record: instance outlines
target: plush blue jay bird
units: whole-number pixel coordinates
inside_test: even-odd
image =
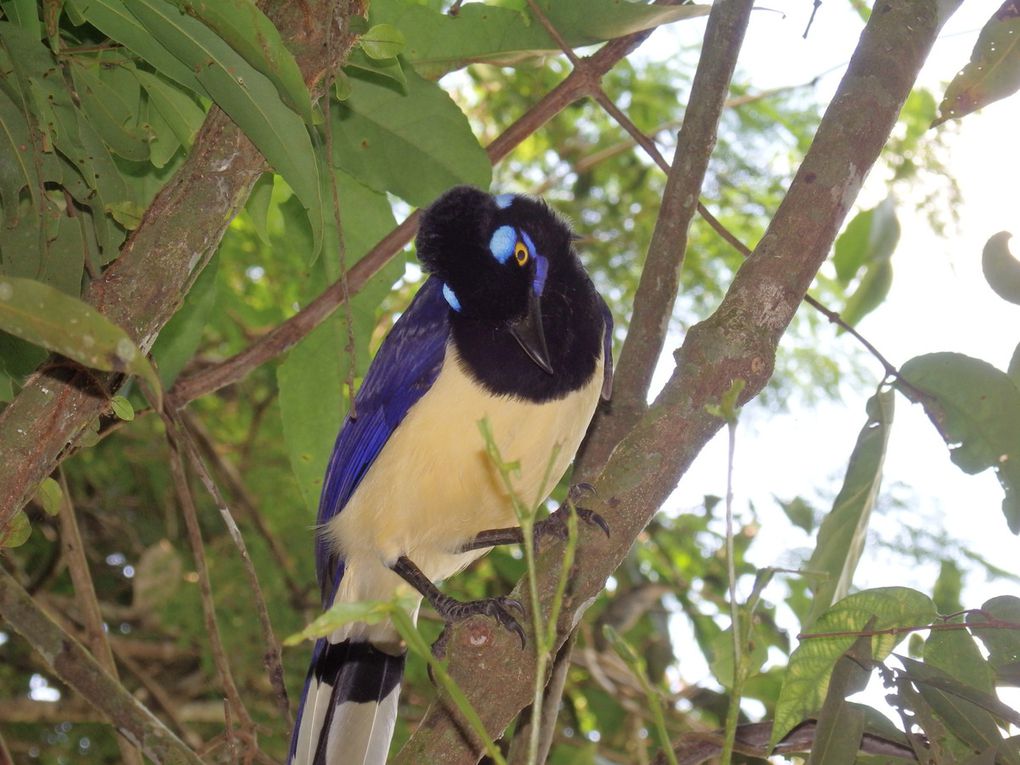
[[[485,613],[525,638],[510,610],[517,604],[502,597],[462,604],[440,593],[434,583],[457,572],[493,545],[520,540],[520,530],[501,477],[487,455],[477,423],[486,417],[503,458],[521,464],[513,479],[515,492],[527,501],[542,502],[563,475],[586,430],[600,396],[608,396],[611,379],[611,317],[573,250],[571,229],[540,200],[508,194],[493,196],[472,187],[452,188],[424,212],[416,242],[418,256],[429,276],[383,343],[355,399],[356,416],[343,422],[327,469],[318,513],[317,570],[324,609],[337,602],[390,599],[399,592],[424,596],[448,622]],[[344,626],[315,644],[291,746],[290,765],[372,765],[385,763],[397,711],[405,652],[391,624]]]

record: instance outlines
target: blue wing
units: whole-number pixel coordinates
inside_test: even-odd
[[[325,475],[317,519],[320,528],[343,509],[385,444],[413,405],[431,388],[441,369],[450,332],[448,318],[449,306],[442,295],[442,282],[431,276],[421,288],[382,344],[355,398],[355,418],[347,417],[340,430]],[[324,536],[320,536],[316,551],[317,574],[325,608],[329,606],[343,572],[343,562]]]

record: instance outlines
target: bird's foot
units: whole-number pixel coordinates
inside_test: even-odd
[[[571,488],[568,502],[562,505],[545,519],[536,523],[534,527],[534,537],[537,548],[543,536],[550,536],[563,541],[567,541],[569,534],[569,518],[572,511],[577,515],[578,519],[592,526],[596,526],[603,531],[607,538],[610,536],[610,527],[601,514],[575,504],[584,495],[593,496],[596,490],[589,484],[576,484]]]
[[[520,637],[522,648],[526,645],[526,636],[523,628],[510,611],[514,610],[523,616],[525,612],[522,604],[517,600],[507,597],[493,597],[474,601],[462,602],[442,593],[430,579],[406,556],[401,556],[390,568],[411,585],[427,600],[448,626],[453,623],[478,615],[484,615],[494,619],[507,630],[513,632]]]
[[[516,599],[503,596],[486,598],[467,602],[458,601],[447,596],[443,596],[443,601],[432,604],[437,612],[448,625],[479,615],[487,616],[495,620],[505,629],[517,635],[520,639],[522,649],[526,644],[526,637],[524,629],[510,611],[516,611],[520,616],[524,616],[525,612],[523,605]]]

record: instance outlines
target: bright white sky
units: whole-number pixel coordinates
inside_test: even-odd
[[[1006,229],[1020,237],[1020,197],[1013,186],[1020,173],[1020,152],[1015,149],[1020,115],[1020,94],[963,119],[946,163],[962,189],[959,229],[940,239],[910,204],[898,206],[902,235],[893,259],[895,278],[887,302],[863,320],[858,329],[897,366],[913,356],[934,351],[955,351],[981,358],[1004,370],[1020,337],[1020,308],[999,299],[985,283],[979,263],[984,242],[994,233]],[[856,437],[865,420],[864,405],[871,391],[846,390],[842,401],[776,416],[748,406],[738,434],[735,468],[735,512],[745,519],[753,502],[763,531],[752,547],[752,560],[760,566],[795,564],[797,548],[809,553],[814,540],[789,524],[771,497],[812,496],[817,490],[835,496]],[[882,486],[887,505],[890,489],[912,509],[883,517],[881,505],[872,518],[872,533],[907,540],[902,524],[913,523],[946,535],[1002,568],[1019,574],[1020,539],[1009,533],[1001,510],[1002,492],[992,472],[968,477],[951,463],[947,449],[919,407],[899,396]],[[813,4],[807,0],[771,0],[755,10],[738,66],[757,90],[802,83],[826,71],[817,88],[818,100],[825,103],[837,86],[856,43],[861,22],[845,0],[825,0],[819,8],[807,41],[802,36]],[[940,98],[945,85],[968,60],[979,30],[1000,4],[1000,0],[969,0],[947,24],[919,80]],[[725,432],[704,450],[666,507],[668,513],[699,507],[705,494],[724,495],[727,457]],[[918,566],[871,547],[860,564],[854,584],[860,588],[905,584],[929,593],[939,571],[936,565]],[[965,580],[964,606],[977,607],[990,596],[1020,593],[1017,581],[989,580],[976,571]],[[709,670],[693,655],[683,661],[683,682],[711,682]],[[858,202],[871,207],[887,195],[880,179],[871,178]],[[843,356],[854,342],[831,329],[818,342]],[[687,44],[696,44],[703,32],[703,22],[686,22],[673,30]],[[652,39],[653,56],[667,56],[675,41]],[[685,625],[676,623],[673,637],[679,647],[691,640]],[[672,355],[665,355],[658,378],[663,383],[672,367]],[[877,383],[882,368],[876,363],[870,365]],[[775,584],[774,598],[782,600],[782,584]],[[1020,254],[1019,237],[1011,242],[1013,254]],[[1018,693],[1003,700],[1020,702]]]

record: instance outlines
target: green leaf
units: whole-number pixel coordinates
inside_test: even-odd
[[[404,92],[407,80],[404,68],[399,57],[380,59],[372,59],[359,49],[353,49],[345,64],[345,68],[358,69],[392,80],[401,86],[401,92]],[[342,96],[338,89],[338,99],[343,101],[350,97],[351,84],[346,74],[342,70],[337,74],[342,74],[346,82]],[[337,80],[337,88],[340,89],[340,76]]]
[[[90,306],[51,287],[29,279],[6,277],[0,279],[0,329],[96,369],[120,371],[140,376],[146,381],[157,398],[161,397],[161,386],[151,364],[125,332]]]
[[[877,632],[894,628],[930,624],[937,616],[933,603],[925,594],[907,588],[891,587],[862,591],[840,601],[818,618],[812,628],[812,634],[847,633],[824,637],[801,636],[801,642],[791,656],[776,709],[770,749],[801,721],[819,710],[826,695],[831,674],[837,661],[855,642],[862,631]],[[874,661],[883,661],[905,635],[893,633],[871,635],[871,655]]]
[[[928,416],[950,448],[951,460],[965,472],[974,474],[991,467],[995,469],[1005,494],[1002,507],[1010,529],[1015,534],[1020,533],[1020,410],[1020,391],[1009,376],[987,363],[961,354],[943,352],[920,356],[910,360],[901,368],[901,374],[908,383],[927,395],[921,402]]]
[[[0,207],[4,211],[3,224],[10,229],[17,224],[20,212],[20,199],[22,190],[27,191],[32,201],[31,210],[36,221],[41,203],[39,190],[42,186],[41,178],[33,158],[34,152],[31,126],[21,108],[12,100],[4,89],[0,87],[0,155],[6,159],[0,163]]]
[[[153,108],[158,111],[182,146],[190,148],[199,129],[205,118],[205,113],[194,97],[179,86],[159,75],[135,68],[133,73],[145,91]]]
[[[270,204],[272,199],[274,184],[274,177],[272,173],[264,173],[255,183],[246,203],[245,208],[250,218],[256,234],[262,242],[268,246],[271,244],[268,228],[268,219]]]
[[[919,662],[904,656],[896,656],[904,665],[908,677],[914,682],[922,696],[950,732],[974,750],[982,750],[988,747],[998,747],[1003,739],[995,720],[996,716],[1016,724],[1020,724],[1020,714],[1003,703],[992,694],[973,687],[969,682],[972,678],[961,680],[931,664]],[[1020,762],[1020,754],[1014,751],[1012,756],[1004,761],[1015,765]],[[958,633],[969,639],[965,633]]]
[[[137,84],[132,78],[134,89],[124,88],[125,82],[116,88],[109,86],[100,76],[100,61],[73,56],[69,68],[84,112],[108,147],[117,155],[133,161],[147,161],[149,157],[149,136],[136,124],[140,107],[139,101],[140,93]]]
[[[183,12],[200,20],[226,42],[250,65],[267,77],[274,85],[283,101],[309,125],[314,123],[310,95],[294,56],[286,47],[276,27],[251,0],[170,0]]]
[[[0,5],[6,17],[23,28],[30,34],[39,39],[42,33],[42,26],[39,19],[36,0],[7,0]]]
[[[114,414],[121,420],[127,422],[133,421],[135,417],[135,413],[134,408],[131,403],[126,397],[120,395],[116,395],[110,398],[111,407]]]
[[[182,14],[164,0],[134,0],[129,6],[130,11],[160,43],[181,62],[193,70],[205,91],[238,125],[259,149],[273,168],[287,180],[307,211],[314,236],[314,252],[320,248],[323,222],[323,200],[318,165],[308,130],[300,117],[282,101],[274,85],[199,20]]]
[[[867,403],[868,420],[859,435],[849,461],[843,485],[830,512],[821,524],[815,549],[805,568],[813,573],[822,573],[827,576],[813,587],[814,596],[812,608],[803,624],[804,629],[810,629],[815,620],[835,601],[847,596],[854,574],[864,548],[871,512],[877,500],[881,484],[883,464],[894,414],[894,393],[891,389],[876,393]]]
[[[865,729],[866,719],[864,709],[846,701],[847,697],[865,689],[870,675],[870,640],[861,636],[847,653],[838,659],[832,672],[826,696],[818,715],[816,735],[812,745],[808,765],[852,765],[856,762],[861,739]]]
[[[983,249],[982,260],[982,267],[984,275],[990,287],[1003,299],[1015,304],[1020,304],[1020,262],[1010,254],[1008,243],[1012,236],[1009,232],[1003,231],[991,236]]]
[[[162,385],[166,388],[170,388],[183,368],[195,355],[216,303],[218,294],[218,282],[217,278],[219,259],[218,254],[206,265],[189,290],[182,306],[162,329],[150,352],[156,363]]]
[[[17,510],[9,521],[6,528],[0,528],[0,549],[19,547],[27,541],[31,534],[31,524],[26,514],[21,510]]]
[[[1017,387],[1020,390],[1020,344],[1018,344],[1012,356],[1007,370],[1007,374]]]
[[[796,497],[789,501],[784,501],[777,498],[776,499],[790,523],[810,534],[814,531],[815,517],[815,512],[809,503],[800,497]]]
[[[833,261],[841,284],[847,286],[863,266],[885,260],[891,257],[899,238],[900,229],[892,197],[887,197],[884,201],[874,208],[860,212],[851,221],[836,241]]]
[[[60,512],[64,501],[64,497],[61,485],[57,481],[50,477],[46,477],[39,485],[34,496],[34,501],[41,506],[46,513],[51,516],[57,516]]]
[[[731,627],[717,634],[711,641],[711,658],[710,667],[713,674],[723,687],[729,689],[733,689],[734,675],[733,635]],[[745,678],[756,674],[761,668],[767,658],[769,643],[758,635],[752,634],[752,638],[744,648],[743,666]]]
[[[933,122],[933,127],[951,119],[957,119],[986,105],[1015,93],[1020,87],[1020,6],[1007,0],[993,15],[982,29],[972,53],[970,61],[956,76],[950,84],[940,105],[938,118]]]
[[[988,627],[981,627],[992,619],[1014,624],[1020,624],[1020,598],[1012,596],[998,596],[985,602],[979,612],[969,612],[966,621],[972,634],[982,641],[989,654],[988,661],[996,672],[1002,684],[1020,685],[1020,630]]]
[[[402,52],[405,45],[405,39],[403,33],[391,24],[384,23],[375,25],[358,38],[358,43],[363,52],[371,59],[392,59]]]
[[[371,16],[374,23],[389,23],[401,30],[406,40],[405,55],[422,75],[432,79],[471,63],[484,62],[499,65],[517,65],[561,50],[558,45],[529,13],[485,3],[472,3],[462,6],[455,17],[423,5],[395,0],[372,0]],[[707,5],[668,6],[606,0],[588,0],[584,3],[541,0],[538,5],[571,46],[589,45],[675,21],[706,15],[709,9]]]
[[[289,646],[297,645],[308,639],[314,639],[328,635],[337,629],[353,622],[368,624],[375,624],[390,618],[394,611],[413,611],[417,605],[418,598],[405,597],[394,601],[375,601],[343,602],[337,603],[314,620],[302,630],[285,638],[283,644]]]
[[[65,0],[69,9],[112,39],[120,43],[151,65],[159,74],[175,81],[189,90],[208,95],[192,69],[183,63],[164,46],[154,36],[128,9],[123,0]]]
[[[451,186],[465,183],[487,189],[491,181],[491,166],[487,154],[479,145],[464,114],[439,86],[407,71],[406,94],[393,90],[386,82],[352,77],[352,93],[349,99],[333,109],[333,159],[336,165],[377,191],[393,193],[415,206],[425,206]]]

